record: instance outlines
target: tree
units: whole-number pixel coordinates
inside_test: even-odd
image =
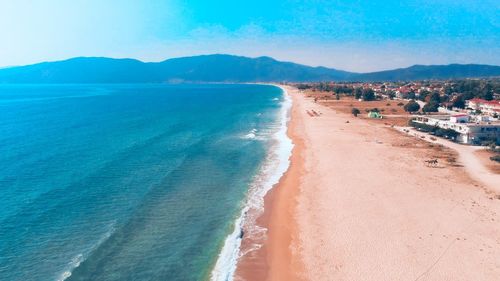
[[[461,108],[465,108],[465,99],[463,95],[459,95],[453,100],[452,105],[452,107]]]
[[[447,85],[446,87],[445,85],[444,91],[445,95],[451,95],[453,92],[453,88],[451,86]]]
[[[355,97],[356,99],[360,99],[362,95],[362,88],[358,87],[359,88],[356,88],[354,92],[355,92]]]
[[[366,101],[373,101],[375,99],[375,95],[373,90],[370,88],[366,88],[368,89],[363,89],[362,92],[363,100]]]
[[[422,101],[425,101],[426,97],[431,94],[430,92],[426,90],[422,90],[419,94],[419,98],[418,99]]]
[[[396,97],[396,93],[394,91],[390,90],[388,93],[389,99],[392,100]]]
[[[486,83],[482,89],[481,88],[480,98],[487,100],[493,100],[493,87],[490,83]]]
[[[413,100],[411,100],[404,106],[404,110],[410,113],[415,112],[416,112],[420,109],[420,105],[416,102]]]
[[[438,104],[441,102],[441,98],[439,93],[437,92],[433,92],[430,97],[429,103],[434,102]]]
[[[352,108],[351,112],[356,118],[359,113],[360,115],[360,110],[357,108]]]
[[[312,86],[308,84],[300,84],[296,87],[300,90],[303,90],[310,89]]]
[[[425,112],[438,112],[439,104],[434,102],[435,101],[431,101],[423,106],[422,111]]]
[[[407,96],[408,99],[414,100],[416,97],[416,95],[414,91],[413,90],[409,92]]]

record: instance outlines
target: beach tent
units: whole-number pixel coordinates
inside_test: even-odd
[[[375,118],[382,119],[382,115],[379,112],[371,111],[368,113],[368,117],[371,118]]]

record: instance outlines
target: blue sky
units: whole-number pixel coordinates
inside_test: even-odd
[[[311,65],[322,65],[346,70],[362,72],[408,66],[414,64],[479,63],[500,65],[500,0],[436,0],[432,1],[356,0],[255,1],[199,0],[188,1],[172,0],[71,0],[0,0],[0,66],[20,65],[44,61],[58,60],[76,56],[132,57],[147,61],[160,61],[170,57],[215,53],[228,53],[254,57],[263,55]]]

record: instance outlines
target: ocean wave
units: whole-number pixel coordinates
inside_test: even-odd
[[[73,270],[77,268],[81,263],[85,261],[88,256],[94,251],[103,243],[114,233],[115,229],[115,222],[114,222],[109,225],[108,229],[93,246],[83,253],[80,253],[73,257],[69,263],[68,264],[64,272],[60,274],[60,276],[55,280],[59,281],[63,281],[70,277],[72,274]]]
[[[106,96],[110,94],[108,92],[100,91],[101,92],[97,92],[90,94],[80,94],[60,96],[38,97],[14,98],[4,99],[0,99],[0,105],[6,105],[14,103],[25,103],[30,102],[49,101],[65,99],[89,98],[100,96]]]
[[[254,128],[255,129],[250,130],[250,132],[242,137],[244,139],[254,139],[258,136],[256,134],[258,130]]]
[[[264,197],[273,186],[278,183],[280,179],[287,170],[289,166],[290,158],[293,145],[292,141],[287,135],[287,126],[289,119],[289,114],[291,107],[291,100],[285,89],[281,88],[285,97],[280,110],[280,125],[278,129],[273,135],[273,143],[270,148],[267,156],[258,174],[249,189],[246,203],[239,216],[234,223],[234,229],[232,233],[227,236],[224,244],[211,275],[211,281],[232,281],[235,273],[238,259],[243,255],[249,252],[260,248],[262,244],[255,244],[243,254],[240,249],[243,235],[251,235],[251,237],[257,237],[265,238],[267,229],[257,226],[255,222],[262,213],[264,206]],[[243,233],[243,226],[251,226],[253,227],[246,229],[249,233]],[[255,134],[256,131],[248,134]]]

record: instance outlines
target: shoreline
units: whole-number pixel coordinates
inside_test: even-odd
[[[234,223],[234,230],[226,238],[210,275],[210,280],[215,281],[224,280],[239,280],[235,276],[240,258],[244,253],[251,254],[255,252],[260,252],[260,248],[263,248],[264,241],[266,236],[267,228],[259,223],[259,222],[265,211],[266,199],[268,195],[280,181],[283,176],[289,168],[291,155],[294,148],[294,144],[287,134],[290,120],[290,113],[292,106],[292,101],[285,88],[275,85],[269,85],[281,89],[283,93],[283,99],[279,113],[278,120],[280,124],[279,128],[273,135],[272,140],[276,143],[269,149],[269,153],[263,163],[249,188],[249,192],[239,216],[236,219]]]
[[[274,85],[283,89],[285,95],[288,95],[292,101],[292,105],[290,109],[290,117],[287,128],[287,136],[293,141],[293,148],[290,157],[290,163],[285,173],[283,174],[278,183],[271,188],[264,198],[265,203],[263,212],[257,220],[257,224],[261,227],[267,229],[267,236],[259,249],[241,256],[238,262],[234,280],[299,280],[297,272],[292,270],[292,266],[296,269],[301,268],[300,262],[296,258],[290,250],[289,246],[296,237],[295,223],[292,224],[295,205],[294,201],[299,191],[299,187],[297,183],[301,176],[303,169],[303,158],[302,154],[304,146],[300,133],[301,128],[300,119],[295,116],[298,112],[294,96],[290,92],[290,87]],[[251,244],[252,240],[245,242]]]
[[[234,280],[421,280],[447,280],[494,280],[500,273],[500,198],[485,191],[485,187],[468,174],[467,165],[460,164],[464,159],[452,149],[436,146],[400,133],[381,122],[358,118],[337,111],[329,106],[315,103],[293,88],[288,91],[293,100],[288,134],[295,144],[289,168],[279,183],[266,196],[265,210],[258,222],[268,228],[268,239],[257,254],[240,258]],[[442,165],[437,169],[427,168],[423,161],[431,157],[440,157]],[[321,112],[318,116],[307,115],[306,110]],[[445,161],[450,158],[460,158],[457,164]]]

